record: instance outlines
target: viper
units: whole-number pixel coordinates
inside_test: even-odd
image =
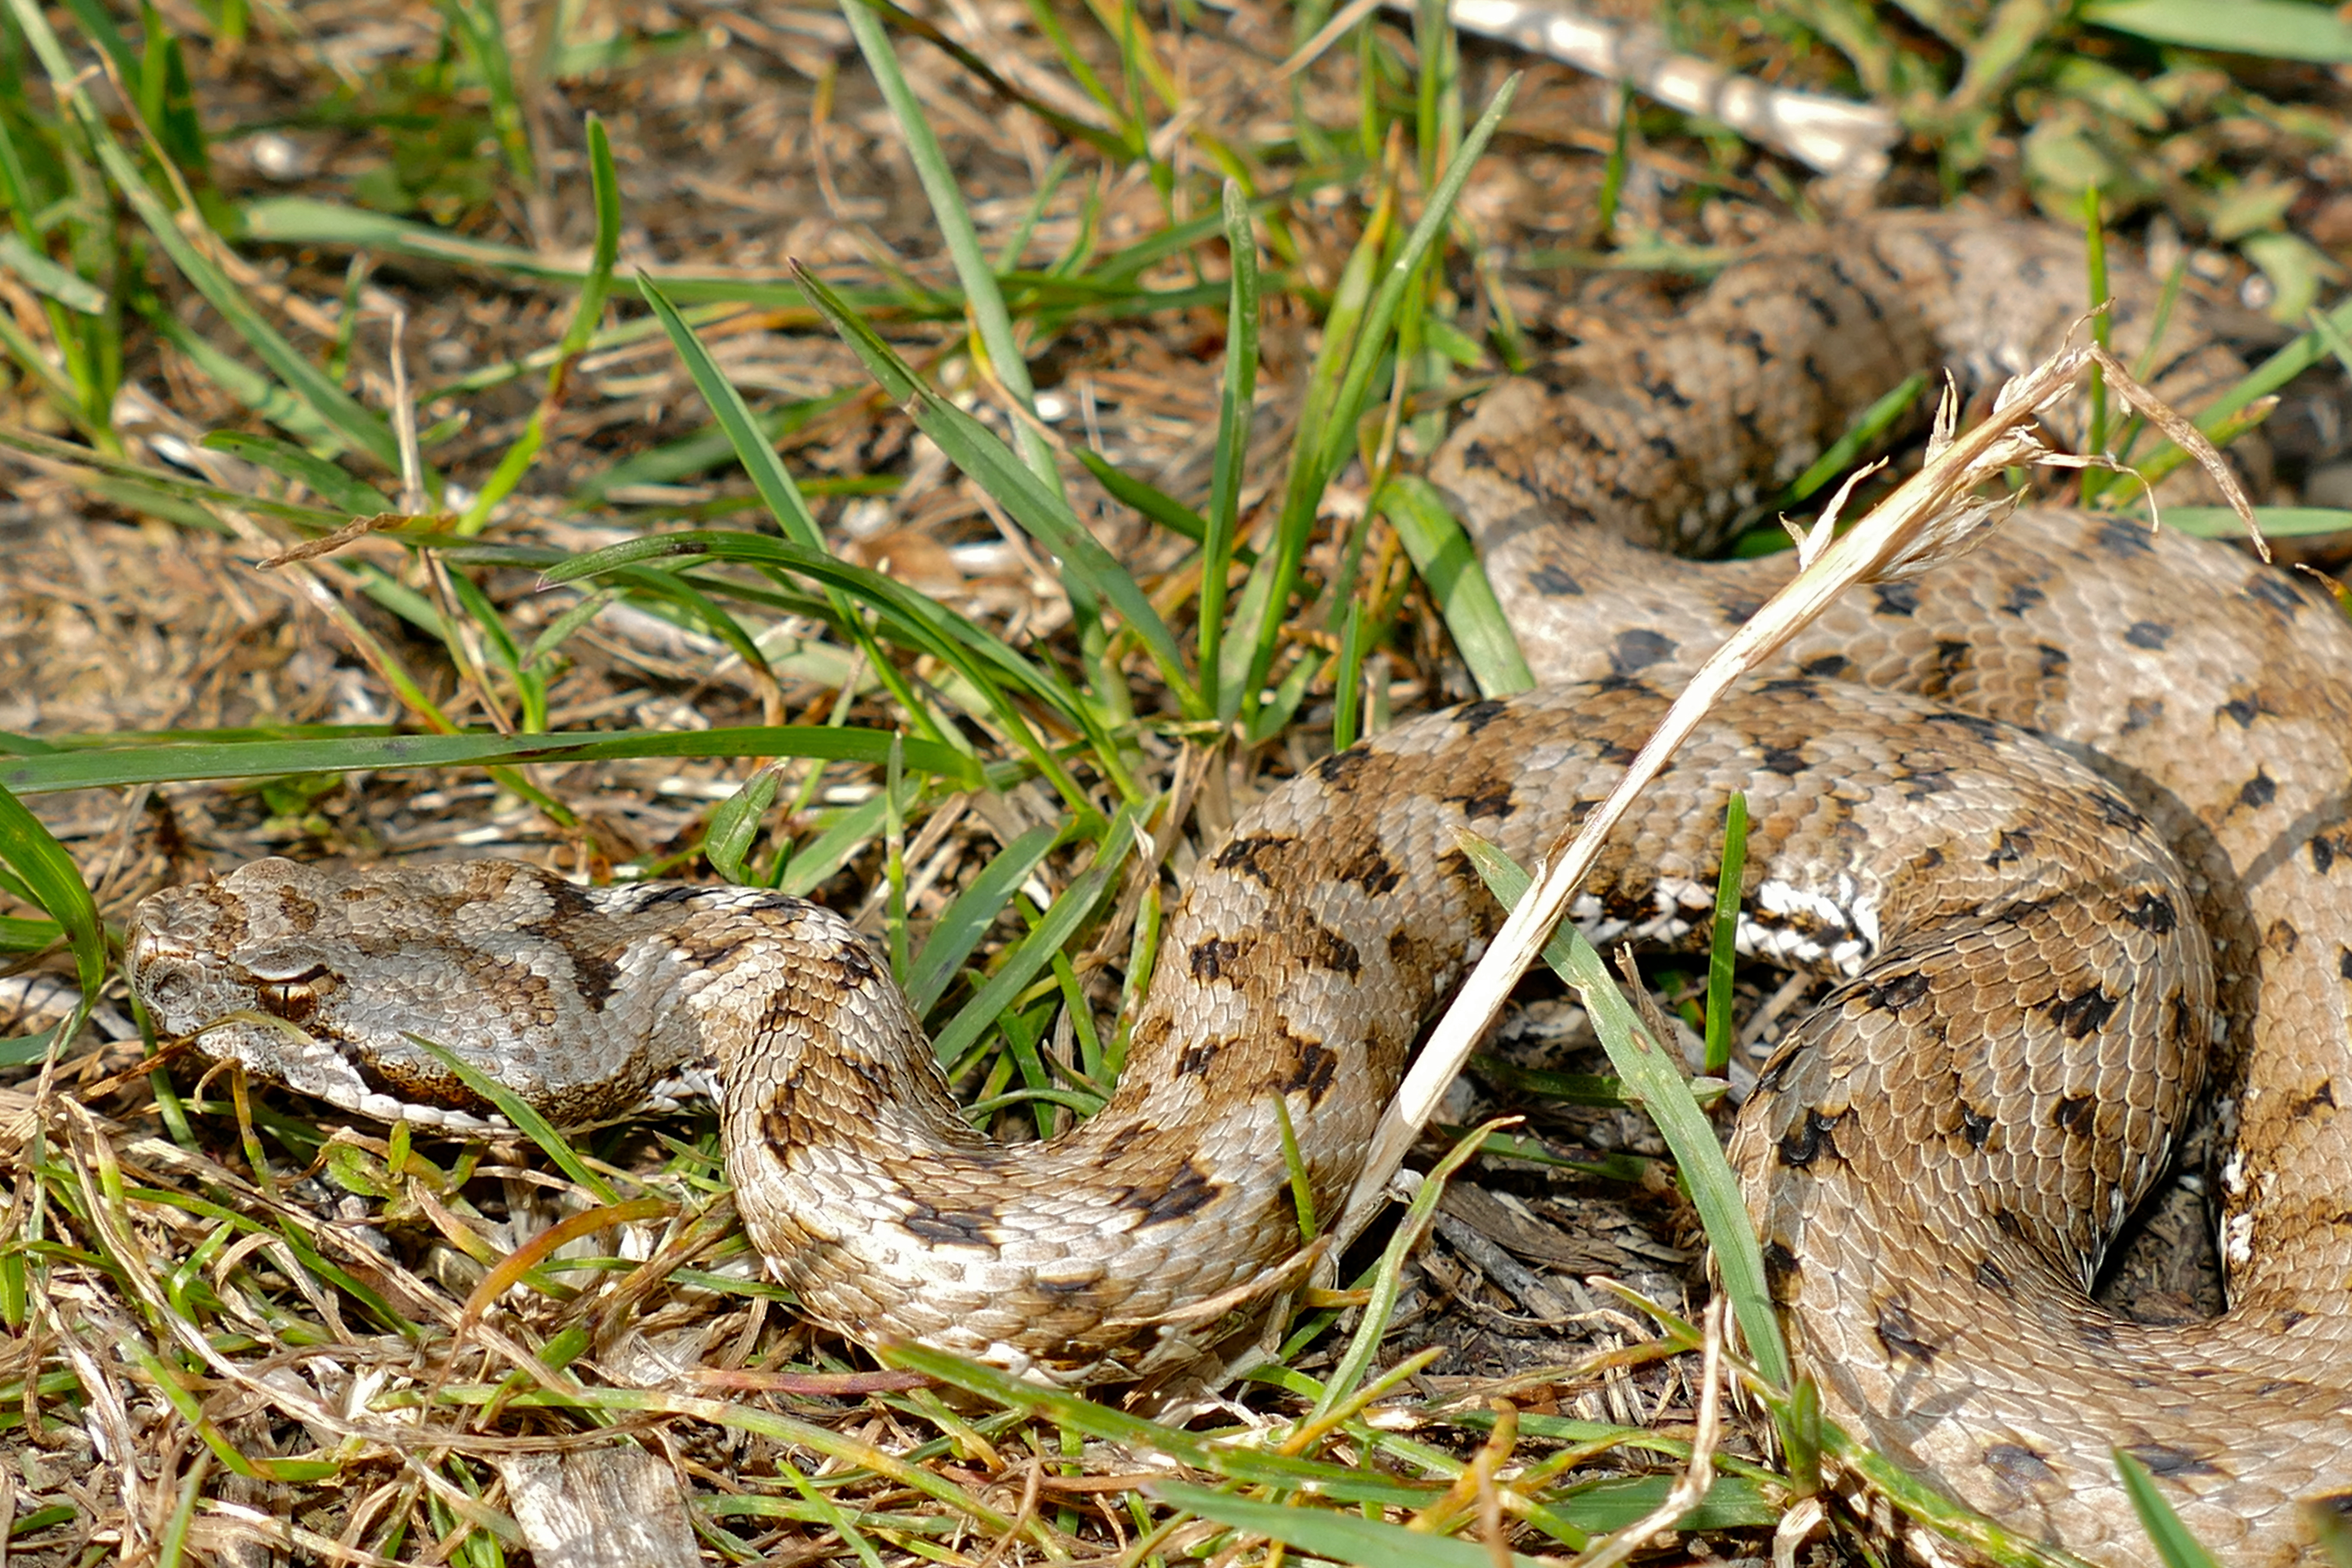
[[[1709,921],[1727,797],[1749,799],[1742,951],[1829,974],[1829,994],[1775,1049],[1731,1139],[1777,1300],[1831,1417],[1957,1498],[2021,1532],[2109,1563],[2152,1561],[2111,1455],[2133,1454],[2200,1536],[2232,1563],[2286,1563],[2312,1551],[2307,1505],[2352,1486],[2352,633],[2326,593],[2227,548],[2105,513],[2031,510],[1957,564],[1854,595],[1713,715],[1624,825],[1571,912],[1597,940],[1694,941]],[[1786,579],[1786,563],[1687,563],[1810,463],[1865,405],[1912,369],[1943,363],[1980,387],[2030,363],[2083,306],[2081,243],[2054,230],[1961,215],[1893,215],[1771,241],[1664,322],[1626,324],[1489,392],[1430,467],[1474,535],[1542,687],[1412,720],[1278,786],[1200,858],[1133,1025],[1127,1070],[1102,1112],[1050,1142],[995,1143],[966,1121],[880,955],[833,914],[766,890],[656,883],[590,889],[504,861],[341,870],[271,860],[148,900],[129,942],[131,981],[163,1027],[255,1074],[356,1111],[465,1125],[487,1110],[415,1037],[437,1042],[560,1121],[584,1123],[710,1091],[748,1235],[813,1318],[864,1341],[917,1340],[1067,1381],[1134,1378],[1190,1352],[1210,1319],[1286,1267],[1300,1233],[1282,1141],[1287,1119],[1318,1208],[1337,1205],[1416,1034],[1498,923],[1460,836],[1534,858],[1606,793],[1687,671]],[[2216,1321],[2159,1328],[2108,1315],[2087,1294],[2112,1237],[2166,1168],[2202,1094],[2228,1136],[2221,1238],[2232,1305]],[[2128,282],[2111,316],[2117,351],[2190,406],[2243,372],[2192,300],[2163,313],[2151,285]]]

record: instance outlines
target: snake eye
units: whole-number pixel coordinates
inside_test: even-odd
[[[301,1023],[315,1014],[320,997],[332,989],[326,964],[319,963],[293,975],[260,981],[256,987],[256,1000],[262,1010],[292,1023]]]

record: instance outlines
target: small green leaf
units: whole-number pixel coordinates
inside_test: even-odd
[[[758,834],[778,790],[778,777],[772,767],[763,766],[710,813],[704,846],[705,858],[728,882],[741,884],[748,881],[743,859]]]

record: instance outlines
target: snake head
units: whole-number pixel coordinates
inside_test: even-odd
[[[126,965],[131,987],[164,1035],[189,1038],[200,1056],[241,1066],[248,1074],[365,1115],[467,1129],[499,1125],[495,1111],[442,1061],[415,1043],[421,1037],[476,1060],[502,1047],[483,1037],[481,999],[438,971],[428,954],[404,966],[386,939],[393,930],[447,931],[472,889],[434,885],[452,879],[437,873],[385,873],[378,881],[275,858],[255,862],[215,882],[161,890],[139,906],[126,935]]]

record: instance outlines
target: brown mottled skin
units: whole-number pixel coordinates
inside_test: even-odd
[[[2352,763],[2351,633],[2324,596],[2222,547],[2066,512],[2034,512],[1952,569],[1859,593],[1704,726],[1619,836],[1575,911],[1601,937],[1679,941],[1707,916],[1724,799],[1745,789],[1753,816],[1742,945],[1844,976],[1767,1067],[1733,1142],[1788,1321],[1834,1420],[2011,1529],[2110,1563],[2154,1561],[2116,1488],[2109,1448],[2132,1450],[2225,1562],[2286,1563],[2312,1551],[2295,1500],[2352,1487],[2352,832],[2342,820]],[[1297,1238],[1274,1104],[1287,1106],[1321,1209],[1338,1203],[1422,1020],[1476,954],[1497,918],[1455,845],[1465,828],[1531,858],[1605,793],[1687,668],[1765,597],[1786,566],[1676,564],[1627,541],[1704,547],[1905,372],[1945,361],[1979,378],[2019,367],[2065,322],[2083,265],[2063,237],[1979,220],[1908,216],[1780,241],[1727,274],[1676,323],[1565,353],[1540,379],[1492,392],[1432,468],[1460,502],[1546,688],[1417,720],[1311,769],[1258,805],[1202,861],[1167,936],[1118,1095],[1100,1115],[1051,1144],[994,1145],[961,1121],[915,1025],[861,941],[824,911],[772,894],[662,885],[589,891],[500,862],[351,873],[267,861],[143,906],[130,943],[132,979],[166,1028],[187,1032],[241,1007],[299,1022],[314,1044],[242,1022],[204,1035],[203,1048],[355,1110],[461,1118],[470,1101],[401,1031],[436,1037],[570,1119],[589,1121],[716,1079],[737,1198],[751,1237],[814,1317],[868,1341],[908,1337],[1067,1379],[1129,1376],[1187,1352],[1234,1291],[1278,1274]],[[2233,1309],[2215,1323],[2163,1331],[2108,1318],[2084,1293],[2113,1228],[2160,1173],[2201,1081],[2211,1079],[2239,1137],[2225,1179]],[[2165,390],[2189,401],[2238,371],[2185,308],[2159,360]],[[2116,331],[2127,358],[2147,329],[2148,289],[2126,289]]]

